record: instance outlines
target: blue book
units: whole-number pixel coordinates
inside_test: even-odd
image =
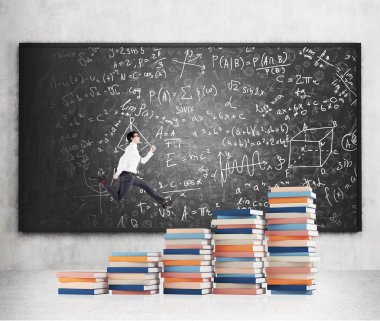
[[[84,295],[88,295],[103,294],[108,293],[108,289],[72,289],[62,288],[58,288],[58,294],[65,294]]]
[[[291,252],[312,252],[309,250],[313,248],[308,247],[270,247],[269,245],[268,250],[268,252],[273,253]]]
[[[107,267],[107,273],[156,273],[160,272],[161,269],[159,268],[139,267]]]
[[[154,286],[150,285],[141,285],[133,284],[131,285],[109,285],[109,289],[112,290],[117,290],[136,291],[143,291],[155,289],[158,289],[158,285]]]
[[[304,291],[313,290],[314,288],[314,286],[304,285],[267,285],[267,289],[270,290],[276,290],[295,291]]]
[[[264,276],[264,274],[232,274],[224,274],[219,273],[218,272],[217,277],[233,277],[254,278],[263,278]]]
[[[199,255],[204,253],[206,253],[201,251],[208,251],[210,250],[194,249],[164,249],[163,252],[163,254],[169,255],[174,254],[180,255],[183,254],[190,254]]]
[[[244,258],[220,257],[216,257],[215,260],[217,262],[236,262],[240,261],[247,262],[253,262],[262,261],[262,259],[260,258]]]
[[[299,191],[295,192],[269,192],[268,194],[268,198],[272,198],[292,197],[308,197],[314,199],[316,199],[316,195],[314,192],[302,191]]]
[[[172,233],[170,234],[164,234],[164,238],[167,239],[209,239],[211,238],[211,234],[207,234],[185,233]]]
[[[255,215],[262,215],[263,213],[263,211],[250,209],[224,209],[226,210],[220,209],[216,209],[215,211],[214,209],[214,214],[218,216],[222,215],[223,216],[245,216],[250,215],[248,216]]]
[[[199,295],[211,293],[211,290],[207,289],[184,289],[168,288],[164,288],[163,294],[176,294],[195,295]]]
[[[307,252],[288,252],[274,253],[270,252],[269,255],[270,256],[309,256],[309,253]]]
[[[270,294],[275,295],[312,295],[314,291],[313,290],[301,291],[294,291],[276,290],[270,290]]]
[[[215,230],[215,234],[252,234],[256,232],[255,229],[249,228],[230,228],[226,229],[217,229]]]
[[[309,228],[311,224],[268,224],[267,226],[267,230],[271,231],[280,230],[310,230]]]
[[[283,207],[271,208],[267,208],[266,211],[268,213],[290,213],[294,212],[301,213],[314,213],[316,212],[314,208],[307,207],[303,206],[295,207]]]
[[[220,215],[216,215],[217,219],[263,219],[263,216],[256,215],[240,216],[230,216]]]
[[[112,256],[160,256],[160,252],[112,252]]]
[[[244,277],[222,277],[216,276],[218,277],[214,277],[214,283],[231,283],[250,284],[255,284],[265,282],[265,278]]]
[[[164,272],[182,272],[197,273],[204,272],[208,273],[209,272],[213,272],[213,266],[164,266]]]

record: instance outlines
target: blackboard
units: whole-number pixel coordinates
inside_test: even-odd
[[[317,194],[317,222],[321,232],[361,231],[360,102],[360,44],[333,43],[261,44],[60,44],[24,43],[19,46],[20,72],[19,145],[19,230],[27,232],[110,232],[163,231],[169,227],[209,227],[214,208],[253,208],[265,210],[269,186],[310,185]],[[113,202],[109,194],[89,177],[105,173],[109,180],[127,144],[126,135],[131,129],[141,133],[140,154],[144,156],[152,144],[157,146],[156,154],[140,169],[141,176],[167,197],[173,199],[173,208],[165,211],[143,191],[135,187],[123,203]],[[112,183],[117,188],[118,180]]]

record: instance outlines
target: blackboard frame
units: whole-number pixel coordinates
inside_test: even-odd
[[[358,197],[357,220],[357,228],[350,230],[331,229],[328,231],[323,231],[323,233],[346,233],[359,232],[363,231],[362,222],[362,157],[361,146],[362,142],[361,133],[361,109],[362,105],[361,90],[361,43],[320,43],[310,42],[288,43],[224,43],[220,42],[216,43],[108,43],[104,42],[98,43],[30,43],[27,42],[23,43],[19,43],[19,48],[18,52],[19,56],[19,111],[18,120],[19,130],[18,167],[19,171],[18,180],[18,231],[26,233],[93,233],[91,232],[110,233],[145,232],[164,232],[164,228],[151,228],[147,231],[147,229],[143,228],[116,230],[111,231],[103,228],[95,228],[90,231],[85,231],[81,228],[77,229],[70,228],[70,231],[59,228],[49,228],[49,230],[39,229],[35,229],[25,226],[24,221],[25,214],[22,189],[24,182],[24,173],[23,169],[24,157],[24,151],[27,146],[24,146],[22,138],[24,134],[23,127],[24,120],[22,103],[24,100],[24,95],[22,86],[20,86],[23,82],[23,73],[24,69],[23,62],[23,50],[27,48],[68,48],[72,47],[83,48],[96,46],[101,47],[174,47],[180,48],[187,47],[208,47],[212,46],[231,47],[245,47],[249,46],[256,47],[276,47],[281,46],[292,47],[307,46],[330,47],[334,46],[341,47],[356,47],[358,55],[358,63],[360,67],[357,74],[358,80],[358,108],[357,117],[358,127],[357,131],[358,143],[357,150],[358,154],[357,193]]]

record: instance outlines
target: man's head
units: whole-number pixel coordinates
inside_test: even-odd
[[[137,143],[135,144],[140,143],[140,137],[138,133],[139,132],[133,131],[132,131],[127,134],[127,139],[129,143],[132,142]]]

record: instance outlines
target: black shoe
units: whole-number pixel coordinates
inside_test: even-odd
[[[170,200],[166,200],[168,201],[165,201],[162,205],[163,208],[166,209],[170,206],[172,205],[172,201]]]

